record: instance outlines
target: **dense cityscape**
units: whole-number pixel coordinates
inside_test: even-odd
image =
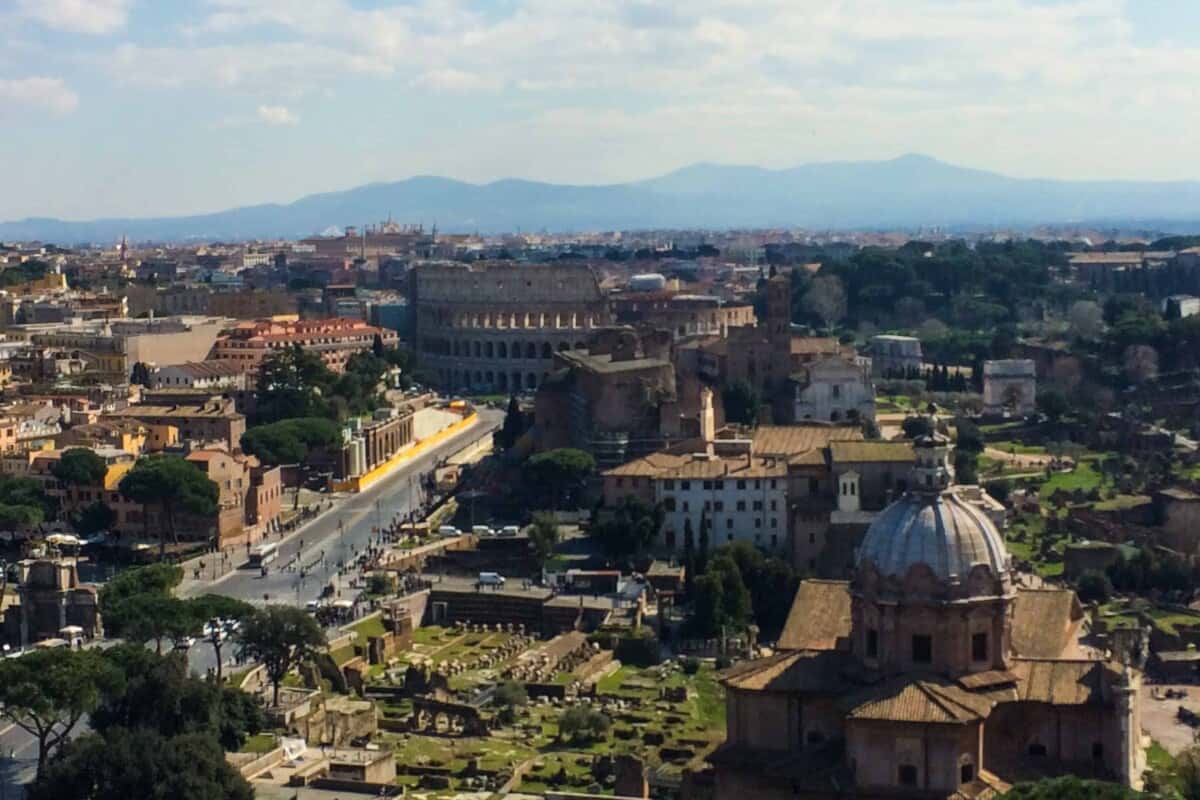
[[[1200,4],[1192,0],[302,0],[0,0],[0,800],[1200,800],[1200,176],[1197,143]]]
[[[711,797],[800,796],[1090,796],[1193,791],[1192,700],[1200,610],[1194,610],[1200,385],[1200,237],[1106,238],[1101,230],[972,236],[771,231],[464,236],[389,221],[296,241],[85,247],[21,241],[0,246],[3,285],[3,660],[0,664],[5,789],[35,798],[142,796],[150,785],[182,797],[523,796]]]

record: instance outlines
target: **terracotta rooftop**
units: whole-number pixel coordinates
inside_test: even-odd
[[[959,724],[987,718],[993,704],[992,698],[967,691],[953,683],[938,677],[916,678],[901,676],[895,679],[870,687],[846,697],[841,704],[846,712],[847,719],[927,723]]]
[[[1102,702],[1101,687],[1103,672],[1106,668],[1103,662],[1092,660],[1075,660],[1032,659],[1015,661],[1011,671],[1018,676],[1017,692],[1019,700],[1060,705],[1077,705]]]
[[[185,373],[194,378],[205,378],[235,376],[243,372],[242,366],[231,360],[215,359],[210,361],[200,362],[188,362],[167,366]]]
[[[834,463],[859,462],[915,462],[915,454],[911,442],[903,441],[894,442],[886,441],[835,441],[830,444],[831,456]]]
[[[1073,645],[1075,635],[1083,619],[1083,612],[1075,593],[1068,589],[1019,589],[1014,604],[1012,627],[1012,647],[1019,658],[1059,658]]]
[[[841,675],[849,654],[828,651],[822,652],[785,652],[765,659],[742,662],[722,673],[722,682],[730,688],[754,691],[781,692],[840,692],[846,690],[847,682]]]
[[[675,455],[664,453],[655,453],[604,472],[604,476],[623,477],[648,477],[660,479],[735,479],[777,477],[787,477],[787,464],[783,459],[737,456],[724,457],[699,454]]]
[[[790,457],[824,447],[835,441],[861,441],[863,437],[861,428],[857,425],[811,425],[761,425],[753,432],[753,449],[756,454]]]
[[[777,645],[781,650],[842,650],[848,648],[848,639],[851,629],[851,600],[848,582],[812,579],[801,581]]]

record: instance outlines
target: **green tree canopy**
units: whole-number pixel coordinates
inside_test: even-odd
[[[163,513],[164,530],[160,532],[160,555],[164,554],[166,538],[176,541],[175,519],[180,511],[200,516],[215,515],[218,509],[219,487],[195,465],[183,458],[167,455],[153,455],[140,458],[133,467],[120,481],[119,492],[126,497],[147,506],[158,506]]]
[[[553,507],[559,507],[568,501],[571,490],[579,487],[596,472],[596,463],[591,454],[581,450],[572,448],[559,448],[534,455],[525,464],[525,481],[527,486],[534,487]]]
[[[317,354],[308,352],[298,345],[273,351],[263,362],[259,369],[254,417],[258,423],[269,423],[292,418],[332,416],[332,410],[322,393],[332,385],[335,378]]]
[[[1036,398],[1036,405],[1039,411],[1044,414],[1052,421],[1057,421],[1069,411],[1071,405],[1063,392],[1051,387],[1040,390]]]
[[[75,524],[77,531],[85,536],[89,536],[96,533],[109,530],[116,520],[116,514],[110,506],[98,500],[81,509]]]
[[[504,451],[511,448],[525,431],[525,420],[515,393],[510,397],[505,417],[501,428],[496,434],[496,441]]]
[[[82,717],[97,708],[103,693],[117,690],[122,680],[122,674],[96,650],[55,649],[31,651],[20,658],[0,660],[0,719],[7,719],[35,738],[38,744],[38,775],[43,776],[49,758],[60,745],[65,742]]]
[[[179,652],[158,655],[143,647],[124,643],[106,651],[104,656],[125,676],[119,690],[108,692],[91,716],[91,726],[98,733],[105,733],[114,728],[147,728],[167,737],[196,733],[213,732],[225,749],[237,751],[249,736],[258,733],[266,724],[263,712],[251,696],[236,689],[188,675],[187,655]]]
[[[57,461],[52,464],[50,470],[53,476],[65,484],[73,486],[90,486],[101,485],[107,473],[107,466],[103,459],[92,449],[79,447],[65,450]]]
[[[218,682],[223,678],[223,659],[224,633],[217,621],[222,620],[244,620],[253,613],[253,607],[244,601],[222,595],[206,594],[187,601],[188,613],[197,623],[197,630],[203,633],[205,624],[209,625],[205,638],[213,648],[216,661],[216,675]]]
[[[257,610],[244,620],[238,639],[242,653],[261,662],[264,666],[273,687],[273,704],[278,706],[278,694],[281,681],[293,666],[310,658],[317,648],[324,644],[324,634],[311,615],[296,607],[280,605],[269,605],[263,609]]]
[[[625,497],[611,510],[600,510],[593,528],[593,534],[607,555],[614,558],[627,559],[644,551],[656,541],[665,517],[663,509],[658,506],[651,506],[636,497]]]
[[[1118,784],[1094,780],[1086,780],[1071,775],[1053,778],[1047,778],[1034,782],[1016,784],[1004,797],[1010,800],[1135,800],[1143,796],[1140,793]]]
[[[116,727],[105,735],[89,734],[71,743],[45,774],[28,788],[27,800],[111,800],[118,798],[145,800],[176,800],[180,798],[199,800],[253,800],[254,790],[226,761],[222,747],[212,735],[190,734],[167,738],[152,729]]]
[[[736,561],[729,552],[718,550],[709,561],[704,573],[694,582],[694,590],[692,628],[698,635],[710,637],[719,635],[723,629],[739,632],[751,622],[752,600]]]
[[[243,451],[257,457],[268,465],[303,463],[311,450],[333,447],[341,443],[341,428],[335,421],[320,417],[304,417],[255,426],[247,430],[240,440]]]
[[[543,567],[551,556],[559,540],[560,532],[559,525],[553,514],[545,512],[536,512],[533,517],[532,523],[527,530],[530,546],[539,565]]]
[[[0,526],[8,528],[37,525],[54,514],[54,502],[46,495],[41,483],[31,478],[6,476],[0,476]]]

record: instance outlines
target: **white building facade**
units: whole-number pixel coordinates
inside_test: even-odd
[[[665,514],[661,537],[665,548],[682,552],[686,547],[686,535],[690,528],[694,547],[699,545],[702,524],[708,525],[708,547],[713,548],[737,541],[747,541],[764,550],[782,550],[788,545],[787,465],[782,459],[746,457],[733,458],[697,453],[678,467],[666,470],[654,478],[655,500],[662,504]]]
[[[868,367],[848,358],[830,357],[814,362],[791,376],[795,388],[793,417],[795,421],[810,420],[835,422],[848,420],[875,419],[875,392]]]

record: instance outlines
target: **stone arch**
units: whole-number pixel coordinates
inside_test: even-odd
[[[496,356],[499,358],[507,358],[508,354],[507,344],[502,341],[496,344]]]
[[[508,387],[508,375],[504,372],[499,372],[496,377],[497,379],[497,388],[502,391],[506,391]]]
[[[538,386],[538,382],[536,374],[531,372],[526,377],[526,387],[529,389],[534,389]]]
[[[542,358],[549,359],[553,357],[553,348],[550,342],[543,342],[542,347]]]
[[[493,342],[489,341],[485,343],[484,348],[485,357],[490,358],[494,357],[494,347]]]
[[[576,341],[574,345],[574,350],[585,350],[586,346],[584,342],[580,341]]]
[[[526,358],[531,359],[537,358],[537,347],[535,343],[529,342],[526,346]]]
[[[568,351],[570,348],[570,344],[564,341],[560,341],[558,345],[558,351],[561,352]]]
[[[484,380],[487,386],[491,387],[495,385],[495,377],[493,371],[486,371],[484,375]]]
[[[520,342],[513,342],[510,349],[510,354],[513,359],[517,359],[521,358],[522,346]]]
[[[478,341],[473,341],[473,358],[481,358],[481,343]]]

